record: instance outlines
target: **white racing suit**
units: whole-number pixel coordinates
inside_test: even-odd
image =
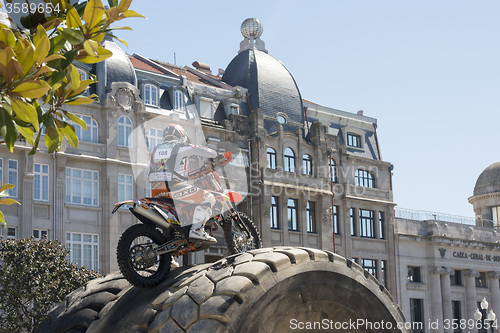
[[[169,141],[156,146],[152,152],[150,161],[147,170],[152,189],[152,196],[156,198],[168,198],[178,201],[197,204],[191,220],[185,221],[180,220],[181,226],[192,224],[190,237],[200,238],[215,241],[213,238],[205,234],[203,230],[205,222],[212,216],[212,210],[216,201],[214,196],[210,192],[206,191],[187,182],[189,171],[189,156],[199,156],[209,158],[216,158],[217,152],[211,148],[200,146],[180,143],[177,141]],[[196,237],[198,231],[206,235],[202,237]],[[178,218],[181,219],[180,213]]]

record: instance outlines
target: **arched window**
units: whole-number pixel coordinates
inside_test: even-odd
[[[311,176],[313,175],[312,164],[312,158],[310,155],[306,154],[304,154],[303,157],[303,163],[302,170],[302,174]]]
[[[368,171],[360,169],[357,169],[355,175],[355,185],[358,186],[374,188],[375,187],[375,183],[373,174]]]
[[[268,147],[267,150],[267,167],[270,169],[276,169],[277,164],[276,161],[276,151],[272,148]]]
[[[125,116],[121,116],[118,121],[118,146],[123,147],[132,147],[131,142],[132,124],[131,119]]]
[[[284,170],[288,172],[295,172],[295,155],[292,149],[290,148],[286,148],[284,152]]]
[[[148,151],[151,152],[154,148],[155,147],[162,142],[162,138],[163,130],[159,129],[152,128],[147,131],[146,136],[146,143]]]
[[[174,110],[179,111],[184,111],[185,109],[184,93],[182,91],[178,90],[176,90],[174,94]]]
[[[158,100],[158,88],[156,85],[150,84],[144,84],[144,96],[143,100],[146,105],[158,106],[159,105]]]
[[[336,163],[334,159],[330,158],[329,161],[329,170],[328,170],[330,177],[331,182],[336,183],[338,182],[337,173],[337,168]]]
[[[98,125],[95,119],[90,116],[85,116],[77,115],[77,117],[83,120],[86,124],[87,130],[84,130],[81,126],[69,121],[74,125],[75,133],[79,140],[83,142],[91,142],[98,143]]]

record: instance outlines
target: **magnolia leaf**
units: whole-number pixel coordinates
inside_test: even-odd
[[[68,117],[71,121],[80,126],[86,131],[87,129],[86,123],[80,118],[73,114],[66,111],[63,111],[63,112],[67,118]]]
[[[135,17],[146,18],[146,17],[132,10],[126,10],[119,16],[122,16],[126,18]]]
[[[0,136],[2,136],[8,149],[12,154],[14,143],[16,142],[18,135],[17,129],[13,120],[11,116],[2,106],[0,109]]]
[[[99,24],[102,20],[106,12],[102,3],[100,0],[89,0],[86,6],[84,11],[83,18],[85,22],[85,26],[87,34],[91,34],[93,31]]]
[[[86,53],[86,51],[83,51],[76,59],[81,62],[91,64],[100,62],[112,56],[112,52],[111,51],[104,48],[99,45],[98,52],[98,56],[91,56]]]
[[[86,51],[88,55],[98,57],[98,55],[99,43],[93,40],[86,40],[83,45],[84,46],[84,50]]]
[[[63,37],[72,45],[78,45],[85,41],[85,37],[81,31],[75,29],[65,28],[60,28],[60,32]]]
[[[74,128],[75,127],[67,123],[63,123],[59,128],[63,135],[67,138],[69,143],[73,148],[77,148],[79,143],[79,140],[75,133]]]
[[[0,187],[0,194],[15,187],[15,185],[7,183],[5,184],[4,185]]]
[[[52,126],[47,126],[49,127],[46,127],[45,139],[45,143],[48,149],[48,152],[51,153],[57,150],[59,146],[60,140],[60,135],[56,127]]]
[[[108,0],[109,7],[116,7],[118,4],[118,0]]]
[[[69,8],[66,19],[66,24],[68,27],[69,28],[79,28],[82,26],[82,22],[80,18],[80,16],[74,7],[68,5]]]
[[[55,60],[64,59],[66,58],[62,55],[58,54],[54,54],[50,55],[42,60],[43,63],[45,63]]]
[[[34,128],[38,128],[39,126],[38,118],[38,114],[35,108],[31,105],[22,100],[15,98],[14,97],[11,101],[14,113],[23,121],[27,123],[32,124]]]
[[[75,98],[70,98],[66,100],[65,99],[65,104],[72,105],[76,105],[89,104],[95,101],[94,100],[94,99],[87,97],[79,97]]]
[[[15,36],[11,29],[10,29],[5,28],[0,30],[0,42],[2,42],[8,46],[14,47],[16,45],[16,41]]]
[[[20,62],[24,69],[24,70],[23,74],[26,75],[32,68],[35,62],[35,51],[32,45],[28,44],[21,52],[17,52],[17,58]],[[23,43],[18,43],[19,46]]]
[[[69,77],[71,88],[72,91],[77,90],[80,85],[80,75],[76,67],[72,65],[70,67],[70,73]]]
[[[35,46],[35,62],[38,63],[44,58],[48,55],[50,48],[50,41],[45,30],[42,25],[38,25],[37,30],[34,36],[33,37],[33,43]]]
[[[132,2],[132,0],[121,0],[119,4],[118,3],[118,8],[120,12],[123,12],[127,10],[130,6]]]
[[[39,98],[43,96],[50,89],[50,85],[46,82],[42,80],[28,80],[21,83],[12,91],[13,95],[25,98]]]
[[[106,14],[108,19],[109,20],[113,22],[116,21],[120,13],[119,12],[118,8],[115,6],[111,6],[111,8],[107,10]]]
[[[4,205],[19,204],[19,205],[21,204],[17,201],[13,199],[9,198],[0,198],[0,205]]]
[[[0,213],[0,224],[1,224],[5,227],[7,226],[5,220],[4,216],[1,210]]]
[[[34,145],[34,139],[35,133],[31,128],[17,124],[16,124],[18,132],[25,138],[28,143],[32,146]]]

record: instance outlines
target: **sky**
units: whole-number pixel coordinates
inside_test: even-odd
[[[500,1],[429,0],[409,1],[394,0],[266,1],[201,1],[135,0],[130,7],[148,18],[123,20],[135,30],[121,32],[117,35],[128,42],[129,47],[122,46],[126,52],[185,66],[197,61],[210,64],[213,74],[220,68],[224,69],[237,54],[242,37],[240,27],[245,18],[256,17],[263,23],[264,31],[261,37],[269,53],[281,61],[293,75],[303,98],[328,107],[355,113],[359,110],[378,121],[377,131],[383,159],[393,164],[393,198],[399,207],[473,217],[472,205],[468,201],[478,177],[487,166],[499,161],[500,89]]]

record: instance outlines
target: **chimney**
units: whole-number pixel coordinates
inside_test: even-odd
[[[197,70],[206,74],[212,74],[210,67],[210,65],[200,62],[196,61],[191,64],[197,69]]]

